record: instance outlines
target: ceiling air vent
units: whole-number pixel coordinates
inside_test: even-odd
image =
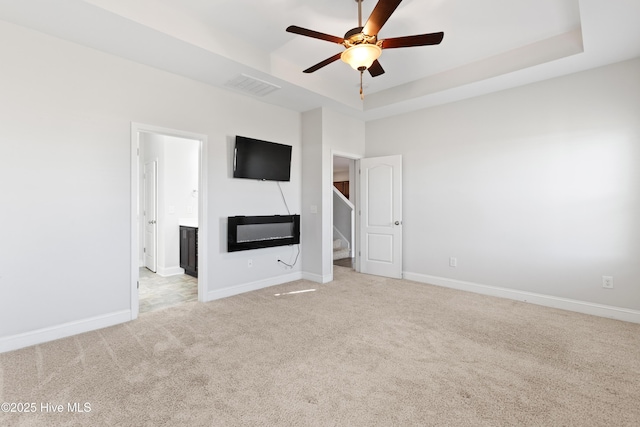
[[[243,74],[239,74],[238,76],[225,83],[225,86],[241,91],[248,94],[261,97],[281,88],[281,87],[265,81]]]

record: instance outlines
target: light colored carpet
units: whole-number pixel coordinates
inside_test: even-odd
[[[37,403],[37,413],[22,414],[0,413],[0,425],[58,425],[321,426],[636,426],[640,424],[640,325],[589,316],[411,282],[363,275],[335,266],[335,281],[324,285],[299,281],[207,303],[189,303],[162,311],[148,313],[133,322],[0,355],[0,402]],[[89,403],[91,412],[69,413],[67,403]],[[42,403],[64,404],[64,413],[41,412]],[[287,292],[309,289],[317,291],[291,294]]]

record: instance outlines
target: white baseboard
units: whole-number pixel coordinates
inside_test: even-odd
[[[304,272],[302,274],[302,279],[311,281],[322,284],[330,282],[333,280],[333,274],[327,275],[321,275],[312,273]]]
[[[640,311],[636,310],[558,297],[486,285],[475,283],[440,277],[408,272],[404,272],[404,278],[408,280],[486,295],[493,296],[555,308],[624,321],[636,323],[640,323]]]
[[[104,315],[67,323],[11,336],[0,338],[0,353],[14,350],[63,338],[70,336],[103,328],[130,321],[131,319],[131,310],[123,310],[105,315]]]
[[[179,267],[167,267],[169,268],[158,267],[157,270],[156,274],[163,277],[168,277],[172,276],[185,274],[185,270],[183,268]]]
[[[302,279],[302,272],[295,272],[284,275],[235,286],[211,291],[207,293],[205,301],[211,301],[236,295],[277,285]]]

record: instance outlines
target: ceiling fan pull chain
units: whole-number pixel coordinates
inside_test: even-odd
[[[363,85],[363,75],[364,71],[360,71],[360,96],[361,100],[364,100]]]

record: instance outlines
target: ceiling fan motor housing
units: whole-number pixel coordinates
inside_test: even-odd
[[[378,44],[377,39],[377,35],[370,36],[363,33],[363,27],[357,27],[350,30],[345,34],[344,38],[343,45],[347,48],[360,44]]]

